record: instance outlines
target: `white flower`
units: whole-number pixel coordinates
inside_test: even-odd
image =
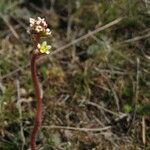
[[[35,31],[39,33],[40,32],[44,29],[39,25],[35,27]]]
[[[36,22],[37,25],[40,25],[41,23],[40,19],[39,21],[38,19]]]
[[[42,18],[38,17],[37,19],[37,23],[36,21],[37,25],[43,24],[42,25],[45,27],[47,27],[47,22],[46,24],[45,18]]]
[[[48,26],[45,20],[45,18],[37,17],[36,19],[30,18],[30,26],[28,32],[28,33],[32,34],[33,32],[34,34],[37,33],[41,36],[45,37],[51,35],[51,32],[49,28],[46,27]]]
[[[47,28],[46,31],[46,35],[51,35],[51,32],[49,28]]]
[[[44,21],[42,21],[43,26],[46,27],[47,27],[47,23]]]
[[[37,17],[37,20],[41,21],[45,21],[45,18]]]
[[[32,18],[31,17],[29,21],[30,23],[30,27],[33,27],[36,21],[36,20]]]

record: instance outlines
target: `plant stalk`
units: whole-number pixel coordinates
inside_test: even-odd
[[[36,138],[39,130],[41,126],[42,120],[42,99],[43,99],[41,90],[40,85],[37,74],[37,70],[36,61],[39,56],[40,55],[36,54],[33,53],[31,57],[31,71],[33,83],[34,88],[37,99],[37,110],[35,116],[34,125],[31,135],[31,150],[37,150],[36,147]]]

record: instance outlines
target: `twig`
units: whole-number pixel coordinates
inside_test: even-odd
[[[18,3],[17,1],[12,3],[11,4],[10,6],[9,4],[5,11],[7,12],[13,10],[11,9],[15,9],[15,7],[19,6],[17,5],[24,3],[20,1]]]
[[[142,36],[139,36],[126,40],[122,42],[120,42],[120,44],[125,43],[129,43],[138,41],[143,39],[146,38],[150,37],[150,33],[148,33]]]
[[[124,75],[128,75],[129,73],[124,71],[112,70],[104,69],[100,69],[96,67],[95,66],[95,70],[99,72],[97,73],[106,73],[111,74]]]
[[[1,77],[0,76],[0,80],[3,80],[7,78],[12,76],[13,75],[17,74],[19,71],[22,71],[31,65],[28,64],[22,67],[19,67],[11,72]]]
[[[70,38],[71,32],[72,18],[71,13],[72,9],[70,1],[68,1],[68,19],[67,32],[67,37],[68,41]]]
[[[105,126],[104,123],[103,123],[98,119],[100,118],[97,118],[94,114],[93,118],[97,121],[95,122],[98,122],[99,125],[103,127]]]
[[[150,15],[150,4],[149,0],[143,0],[145,4],[145,6],[147,10],[147,14]]]
[[[2,16],[4,15],[0,13],[0,16],[9,28],[13,34],[16,39],[19,39],[19,35],[18,34],[10,23],[6,17],[8,16]]]
[[[88,102],[86,103],[96,107],[101,110],[105,110],[104,111],[113,115],[117,117],[115,120],[115,122],[119,122],[121,120],[126,117],[128,117],[128,114],[123,113],[119,113],[119,114],[110,110],[107,109],[95,103],[91,102]]]
[[[95,103],[88,101],[87,104],[89,104],[98,108],[99,109],[101,109],[105,111],[106,112],[118,117],[120,116],[118,113],[114,112],[103,107]]]
[[[104,90],[108,92],[110,92],[110,89],[97,84],[96,85],[94,81],[90,81],[90,85],[91,84],[94,86]]]
[[[0,89],[1,95],[3,95],[6,89],[3,85],[1,79],[0,82]],[[2,105],[3,107],[2,103],[4,103],[3,100],[2,96],[0,96],[1,97],[0,104],[0,115],[4,114],[3,113],[3,109],[2,111],[3,108]],[[1,72],[0,74],[1,76]]]
[[[143,116],[142,119],[142,139],[144,146],[146,143],[146,129],[145,116]]]
[[[111,112],[108,112],[107,109],[104,108],[104,107],[97,104],[89,101],[88,103],[87,101],[87,104],[98,108],[103,116],[107,123],[110,124],[112,122],[110,120],[105,113],[106,112],[111,114]]]
[[[134,61],[131,60],[133,59],[131,59],[126,56],[121,52],[120,51],[113,48],[112,49],[113,53],[114,52],[123,58],[128,61],[132,64],[134,64]]]
[[[24,147],[26,142],[23,129],[22,118],[22,111],[20,99],[21,99],[20,94],[20,85],[19,80],[16,80],[17,92],[17,105],[16,103],[19,112],[20,126],[20,132],[22,144],[21,146],[21,150],[24,150]]]
[[[136,76],[136,85],[135,98],[135,106],[137,104],[139,92],[139,84],[140,70],[140,59],[138,58],[136,59],[137,63],[137,69],[136,73],[137,71]]]
[[[129,128],[127,133],[129,133],[129,132],[131,129],[134,123],[136,117],[137,105],[138,98],[139,94],[139,82],[140,70],[139,72],[140,68],[140,59],[138,58],[136,59],[137,65],[137,66],[136,70],[137,68],[136,73],[136,84],[135,95],[134,102],[135,108],[133,114],[132,120]]]
[[[58,126],[52,125],[54,126],[42,126],[43,128],[54,129],[59,129],[72,130],[77,131],[90,132],[99,132],[107,130],[112,128],[112,126],[108,126],[101,128],[82,128],[76,127],[62,126]]]
[[[10,35],[10,31],[11,33],[10,29],[6,29],[6,30],[1,31],[0,36],[0,38],[2,38],[6,36],[6,35]],[[18,24],[16,25],[15,25],[12,27],[16,30],[21,28],[22,27]]]
[[[56,0],[51,0],[50,3],[51,3],[50,10],[54,9],[55,1]]]
[[[115,90],[114,90],[113,86],[111,82],[108,78],[105,78],[107,77],[103,75],[103,76],[106,80],[114,96],[114,97],[116,104],[118,112],[120,112],[119,98],[118,97]]]

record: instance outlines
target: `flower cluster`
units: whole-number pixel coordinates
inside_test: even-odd
[[[48,45],[46,41],[41,42],[43,43],[39,42],[41,41],[41,38],[46,37],[50,35],[51,35],[51,33],[50,29],[49,29],[47,24],[44,18],[37,17],[36,19],[30,18],[30,26],[28,30],[28,32],[31,36],[33,40],[36,50],[35,51],[42,54],[44,53],[49,54],[50,52],[49,50],[51,49],[51,45]]]
[[[37,17],[36,19],[30,18],[30,25],[29,32],[30,34],[34,33],[35,34],[39,34],[41,36],[46,36],[51,35],[51,33],[50,29],[49,29],[47,24],[45,20],[45,18],[43,18]]]

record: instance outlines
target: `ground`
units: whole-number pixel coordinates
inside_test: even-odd
[[[52,45],[52,51],[51,55],[42,57],[38,62],[38,76],[41,82],[44,96],[43,103],[43,119],[42,126],[37,139],[37,144],[40,150],[125,150],[135,150],[150,149],[150,128],[149,124],[150,120],[149,116],[150,108],[150,32],[149,24],[150,25],[149,1],[143,0],[125,0],[78,0],[74,1],[64,0],[53,0],[49,1],[43,0],[19,0],[6,0],[0,0],[0,101],[0,150],[27,150],[29,147],[30,137],[36,110],[36,99],[32,83],[30,68],[30,56],[32,49],[32,43],[30,37],[27,33],[27,29],[29,25],[29,17],[45,17],[52,32],[52,36],[46,40]]]

